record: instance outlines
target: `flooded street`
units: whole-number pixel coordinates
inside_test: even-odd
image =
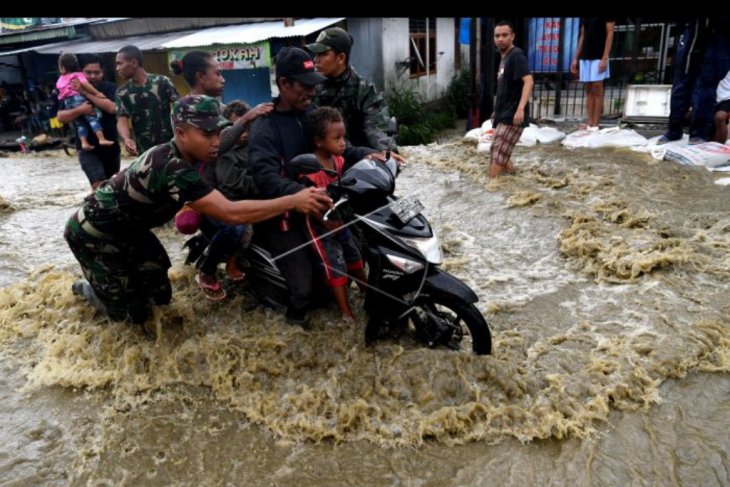
[[[76,160],[53,152],[1,159],[0,207],[0,479],[11,485],[404,485],[409,486],[516,485],[730,485],[730,188],[712,184],[717,177],[704,169],[652,161],[648,155],[622,150],[570,150],[557,146],[518,147],[515,153],[518,176],[487,181],[485,156],[458,142],[404,149],[410,163],[398,179],[397,195],[417,194],[442,242],[446,269],[473,288],[493,332],[494,354],[485,358],[443,349],[430,350],[406,337],[365,347],[359,297],[354,297],[361,322],[356,326],[341,323],[335,309],[315,311],[312,331],[285,325],[281,314],[261,309],[243,312],[249,298],[237,292],[221,304],[203,300],[180,251],[184,238],[168,226],[157,231],[172,260],[173,302],[158,315],[161,335],[156,342],[130,326],[108,322],[70,292],[81,271],[61,236],[67,218],[89,190]]]

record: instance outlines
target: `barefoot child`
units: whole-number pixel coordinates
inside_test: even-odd
[[[307,220],[307,228],[312,238],[316,253],[322,261],[326,280],[332,289],[333,295],[343,318],[347,321],[355,320],[348,301],[347,292],[348,277],[352,276],[362,289],[367,282],[362,259],[348,228],[342,228],[342,222],[330,219],[326,222],[320,217],[310,216]],[[332,170],[341,175],[344,164],[343,154],[346,146],[345,137],[345,125],[341,114],[333,107],[320,107],[311,113],[308,120],[310,130],[314,137],[317,157],[323,169]],[[305,176],[319,188],[325,188],[338,178],[323,171]],[[318,240],[314,239],[333,230],[338,230]]]
[[[87,79],[84,74],[80,72],[78,60],[74,54],[66,53],[59,57],[58,67],[61,74],[56,84],[59,93],[58,100],[63,103],[63,108],[68,109],[74,108],[86,102],[86,97],[81,93],[87,93],[98,97],[105,98]],[[101,146],[110,146],[115,143],[105,138],[98,116],[88,115],[84,117],[88,122],[92,130],[96,135]],[[94,147],[88,141],[88,129],[82,122],[76,124],[78,136],[81,142],[81,146],[84,151],[91,151]]]

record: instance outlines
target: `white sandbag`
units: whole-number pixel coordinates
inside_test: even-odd
[[[542,127],[538,129],[537,138],[538,142],[544,144],[552,143],[560,141],[566,137],[565,133],[553,127]]]
[[[586,130],[578,130],[568,134],[563,140],[560,145],[570,148],[577,148],[588,147],[589,138],[594,134]]]
[[[715,184],[719,185],[723,185],[726,186],[730,185],[730,177],[725,177],[727,178],[721,178],[715,181]]]
[[[707,142],[702,144],[692,145],[674,146],[667,149],[665,158],[682,164],[714,168],[722,166],[730,165],[730,146],[714,142]]]
[[[647,139],[633,130],[629,129],[621,129],[618,127],[612,127],[593,132],[585,130],[579,130],[567,135],[561,144],[570,148],[598,148],[609,147],[624,148],[638,146],[643,146],[647,144]]]
[[[471,130],[466,133],[463,139],[466,141],[468,141],[476,143],[479,141],[479,138],[482,133],[482,129],[480,128],[476,128]]]
[[[517,143],[517,145],[522,146],[535,146],[538,142],[538,127],[534,124],[529,124],[529,126],[524,128],[520,138]]]
[[[479,143],[491,143],[491,140],[492,142],[494,136],[495,130],[490,128],[491,129],[484,130],[480,136],[479,139]]]
[[[539,127],[535,124],[531,124],[525,128],[517,144],[521,146],[533,146],[539,143],[550,143],[562,140],[566,134],[552,127]],[[474,129],[470,131],[464,136],[464,140],[472,142],[476,141],[479,144],[477,148],[478,151],[488,150],[489,145],[483,145],[491,143],[494,133],[489,120],[483,124],[481,129]]]
[[[669,147],[685,145],[688,143],[689,136],[685,133],[682,138],[675,141],[671,141],[664,144],[657,144],[658,140],[663,136],[657,136],[650,138],[645,146],[637,146],[631,147],[631,151],[649,153],[654,160],[663,160],[665,157],[666,151]]]
[[[666,153],[667,147],[659,145],[654,145],[654,146],[647,148],[652,158],[656,160],[664,160]],[[632,148],[632,150],[636,150],[636,148]]]
[[[482,136],[485,132],[492,131],[489,133],[493,133],[491,122],[492,121],[488,119],[483,123],[481,127],[474,128],[466,133],[463,139],[465,141],[473,142],[479,144],[485,141],[480,140]]]
[[[494,135],[494,129],[488,128],[483,131],[479,138],[479,140],[476,148],[477,152],[487,152],[490,150]]]
[[[541,128],[534,124],[530,124],[524,129],[520,139],[517,144],[521,146],[533,146],[539,143],[549,143],[559,141],[565,137],[565,133],[551,127],[543,127]],[[477,152],[484,152],[490,149],[494,134],[494,130],[491,126],[491,120],[486,120],[481,128],[474,129],[470,131],[464,136],[464,140],[472,142],[477,142]]]
[[[524,129],[518,144],[522,146],[533,146],[540,142],[541,144],[555,142],[563,139],[566,135],[565,133],[551,127],[539,127],[534,124],[529,124],[529,126]]]

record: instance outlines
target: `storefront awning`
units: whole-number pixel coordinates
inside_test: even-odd
[[[282,20],[209,28],[164,43],[163,48],[174,48],[197,47],[226,44],[250,44],[273,38],[302,37],[344,20],[344,18],[315,18],[311,19],[296,19],[293,26],[286,27]]]
[[[126,45],[134,45],[143,51],[231,44],[251,44],[273,38],[302,37],[344,20],[341,16],[340,18],[332,18],[296,19],[293,26],[287,27],[282,20],[210,28],[202,30],[192,30],[159,34],[99,40],[71,40],[28,47],[5,52],[0,52],[0,56],[15,55],[32,51],[41,54],[59,54],[63,52],[70,52],[76,54],[117,52]]]
[[[17,29],[7,29],[8,25],[3,22],[2,23],[5,28],[0,28],[0,45],[8,45],[31,42],[44,41],[74,37],[78,31],[76,28],[86,24],[103,23],[109,21],[109,18],[85,18],[71,19],[65,18],[62,22],[56,23],[58,19],[22,18],[2,18],[9,21],[18,20]],[[37,23],[37,21],[51,20],[54,22],[49,24]],[[31,24],[26,24],[22,21],[31,21]]]
[[[158,50],[164,50],[163,44],[167,43],[176,39],[187,37],[194,31],[188,31],[139,36],[133,36],[114,39],[96,40],[74,40],[29,47],[12,51],[0,53],[1,56],[8,55],[19,54],[25,52],[33,51],[42,54],[59,54],[63,52],[69,52],[74,54],[97,53],[116,53],[123,47],[129,45],[136,45],[141,51]]]

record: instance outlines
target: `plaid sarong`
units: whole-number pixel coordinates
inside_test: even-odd
[[[520,137],[523,131],[523,127],[517,127],[507,124],[499,123],[496,128],[490,150],[491,164],[496,164],[502,166],[506,166],[510,158],[514,148]]]

